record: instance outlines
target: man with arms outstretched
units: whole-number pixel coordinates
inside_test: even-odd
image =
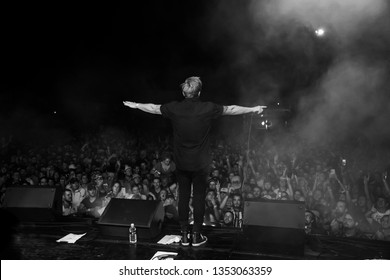
[[[205,200],[207,184],[207,177],[211,160],[209,138],[212,121],[222,115],[238,115],[250,113],[255,113],[260,114],[266,106],[244,107],[235,105],[225,106],[220,105],[210,102],[204,102],[199,99],[202,87],[202,83],[199,77],[189,77],[181,85],[182,93],[185,99],[179,102],[175,101],[162,105],[135,103],[137,102],[123,101],[124,105],[134,109],[138,109],[148,113],[156,114],[160,114],[169,119],[173,125],[174,159],[176,164],[177,180],[179,187],[179,201],[178,205],[179,219],[181,227],[181,245],[188,246],[192,241],[192,246],[199,246],[207,242],[207,237],[201,234],[201,229],[203,222],[205,207]],[[188,221],[189,213],[189,204],[191,193],[191,186],[193,186],[193,194],[194,222],[192,234],[190,234]]]

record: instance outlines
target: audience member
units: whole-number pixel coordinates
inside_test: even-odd
[[[77,213],[77,208],[74,207],[72,203],[72,192],[70,189],[66,189],[63,191],[62,202],[62,215],[65,216],[73,215],[73,214]]]
[[[97,188],[95,185],[91,185],[89,186],[88,187],[88,196],[82,200],[78,208],[78,212],[85,215],[97,218],[102,214],[98,211],[103,207],[103,203],[102,198],[98,196],[97,192]]]

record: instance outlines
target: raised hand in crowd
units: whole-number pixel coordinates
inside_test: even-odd
[[[368,186],[368,182],[370,181],[370,175],[368,174],[366,175],[364,175],[363,180],[365,186]]]
[[[387,171],[386,171],[382,173],[382,178],[384,186],[385,189],[389,197],[390,195],[390,189],[389,185],[387,181]]]

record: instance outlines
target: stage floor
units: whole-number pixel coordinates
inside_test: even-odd
[[[1,259],[46,260],[149,260],[158,251],[177,252],[176,259],[193,260],[241,260],[246,259],[250,260],[263,259],[273,260],[281,259],[285,260],[294,259],[390,259],[390,242],[381,242],[369,240],[358,240],[316,235],[302,235],[302,242],[294,242],[295,237],[287,238],[292,233],[283,229],[255,228],[250,231],[224,228],[205,227],[204,233],[208,238],[208,243],[200,247],[183,247],[178,244],[162,245],[157,243],[164,235],[179,234],[179,226],[174,223],[164,223],[160,234],[153,239],[144,239],[140,235],[137,245],[130,245],[127,237],[116,237],[102,235],[100,229],[95,220],[82,219],[75,221],[65,221],[49,223],[25,223],[11,226],[7,235],[3,240],[1,248]],[[74,244],[55,242],[60,238],[70,233],[78,234],[87,233]]]

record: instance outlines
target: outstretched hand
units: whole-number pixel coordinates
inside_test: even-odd
[[[267,106],[257,106],[252,108],[255,110],[252,112],[259,114],[261,114],[266,107],[267,109]]]
[[[128,101],[123,101],[123,104],[128,107],[135,109],[137,108],[137,104],[139,103]]]

